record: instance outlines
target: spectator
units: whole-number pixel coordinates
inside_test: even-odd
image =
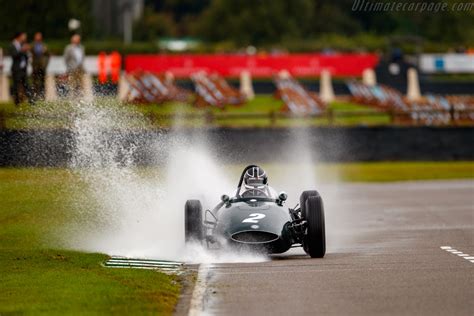
[[[11,44],[10,50],[10,54],[12,58],[11,72],[13,80],[12,93],[14,100],[15,105],[19,104],[23,101],[23,97],[26,96],[29,102],[31,101],[30,95],[30,91],[28,86],[27,77],[28,56],[27,54],[30,48],[26,42],[27,36],[25,32],[17,32]]]
[[[4,73],[3,72],[3,50],[0,46],[0,74]]]
[[[34,41],[32,47],[32,65],[33,71],[32,75],[33,87],[33,91],[35,100],[43,100],[45,95],[45,77],[46,71],[49,61],[50,55],[46,47],[43,42],[43,37],[41,32],[37,32],[34,36]]]
[[[78,34],[76,34],[71,37],[71,44],[67,45],[64,51],[64,55],[66,66],[69,83],[69,88],[75,93],[79,94],[82,92],[83,84],[84,67],[83,67],[85,56],[84,48],[81,44],[81,36]]]

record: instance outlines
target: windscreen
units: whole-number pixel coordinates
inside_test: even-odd
[[[260,188],[245,188],[245,186],[242,186],[239,192],[240,197],[245,198],[272,198],[276,199],[277,198],[277,194],[275,190],[271,187],[267,185],[264,186]]]

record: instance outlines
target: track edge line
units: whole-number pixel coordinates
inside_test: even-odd
[[[211,265],[207,264],[199,264],[198,272],[195,284],[191,298],[188,316],[197,316],[202,314],[204,310],[204,301],[206,293],[208,277]]]

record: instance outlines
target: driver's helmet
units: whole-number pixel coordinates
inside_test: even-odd
[[[256,189],[263,188],[267,185],[268,181],[267,175],[263,169],[257,166],[255,166],[250,168],[245,172],[244,179],[244,184],[246,189]]]

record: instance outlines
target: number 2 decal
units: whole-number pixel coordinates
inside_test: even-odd
[[[259,220],[265,218],[266,216],[265,214],[257,213],[252,213],[247,216],[249,217],[245,219],[241,222],[244,223],[258,223]]]

